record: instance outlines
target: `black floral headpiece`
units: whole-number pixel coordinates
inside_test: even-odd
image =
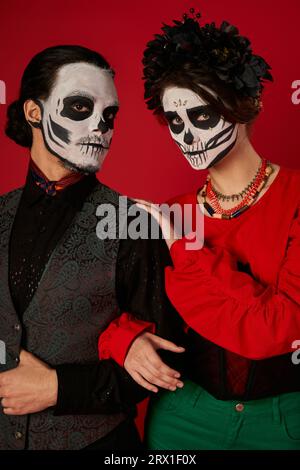
[[[164,24],[162,28],[163,34],[157,34],[154,39],[148,43],[143,56],[145,88],[145,97],[149,109],[154,109],[159,105],[158,98],[153,96],[151,91],[156,82],[171,71],[186,63],[194,64],[197,69],[201,68],[204,72],[213,73],[223,82],[234,89],[240,97],[246,97],[259,98],[262,90],[264,80],[274,81],[269,71],[271,68],[262,57],[252,54],[250,41],[245,37],[240,35],[236,27],[224,21],[218,29],[214,22],[200,26],[199,22],[200,14],[191,9],[192,17],[184,13],[182,21],[173,20],[173,25]]]

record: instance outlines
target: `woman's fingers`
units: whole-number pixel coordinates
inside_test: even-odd
[[[151,369],[153,373],[155,372],[161,376],[165,376],[170,377],[174,379],[179,379],[181,374],[177,371],[171,368],[163,362],[159,356],[158,354],[157,357],[152,358],[148,356],[145,361],[145,364],[147,364],[147,367]]]
[[[170,220],[169,213],[165,214],[162,212],[159,205],[139,199],[135,199],[136,205],[140,208],[148,212],[157,222],[160,226],[162,231],[163,236],[169,248],[171,248],[172,245],[177,239],[181,237],[180,233],[177,233],[174,228],[172,221]]]
[[[158,222],[161,216],[161,212],[158,204],[157,204],[139,199],[134,199],[134,202],[135,200],[137,206],[143,209],[149,213],[150,213]]]
[[[14,408],[4,408],[3,411],[4,414],[7,415],[11,415],[15,416],[23,414],[18,410]]]
[[[138,198],[133,198],[134,201],[143,205],[149,206],[154,205],[156,204],[150,201],[145,200]]]
[[[169,341],[159,337],[146,331],[135,339],[130,348],[125,359],[124,366],[128,373],[142,386],[148,390],[152,391],[156,391],[157,386],[160,387],[171,390],[176,390],[177,386],[181,388],[183,385],[179,378],[181,374],[164,363],[157,352],[159,348],[172,351],[173,352],[183,352],[184,348],[180,347]]]
[[[169,390],[175,391],[177,387],[176,386],[177,381],[174,381],[176,380],[170,378],[165,381],[160,377],[155,374],[151,373],[151,371],[145,366],[144,368],[143,366],[139,372],[142,377],[149,383],[155,386],[156,386]]]
[[[141,374],[135,371],[132,371],[128,370],[129,373],[136,382],[140,385],[146,389],[155,393],[159,392],[158,391],[158,388],[154,386],[150,383],[145,380],[141,375]]]
[[[170,341],[155,335],[153,335],[152,341],[156,344],[157,348],[157,349],[161,349],[168,350],[173,352],[180,353],[185,351],[185,348],[180,346],[178,346],[174,343]]]
[[[2,398],[1,401],[1,406],[4,408],[8,407],[12,407],[13,403],[14,405],[14,400],[13,400],[9,398]]]
[[[179,372],[177,377],[174,376],[174,373],[163,373],[160,371],[165,369],[173,370],[168,368],[163,362],[162,366],[158,369],[153,366],[150,362],[146,362],[148,363],[145,363],[145,369],[147,369],[148,373],[151,374],[152,379],[152,381],[150,377],[146,377],[148,381],[149,381],[154,384],[159,386],[163,386],[165,388],[174,388],[174,390],[177,388],[182,388],[184,384],[183,383],[178,377],[179,375]],[[156,380],[162,381],[163,385],[159,385],[161,384]]]
[[[175,375],[179,376],[180,374],[176,371],[168,367],[160,358],[154,349],[153,351],[142,359],[141,357],[139,361],[134,361],[126,363],[126,370],[137,382],[145,388],[151,391],[155,391],[153,387],[159,387],[170,390],[176,390],[177,387],[181,388],[183,384]]]
[[[152,206],[145,205],[143,204],[137,203],[136,206],[144,210],[150,214],[157,222],[161,227],[161,212],[157,209]]]
[[[156,370],[158,374],[162,375],[166,375],[174,378],[178,378],[180,377],[180,373],[176,370],[173,369],[163,362],[163,361],[159,355],[156,350],[157,349],[153,347],[153,349],[149,350],[147,356],[145,356],[145,363],[149,364]]]

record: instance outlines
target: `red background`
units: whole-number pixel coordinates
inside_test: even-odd
[[[300,106],[292,103],[292,82],[300,78],[299,55],[298,49],[300,0],[289,0],[277,4],[272,0],[205,0],[199,1],[169,0],[152,0],[148,2],[139,0],[90,1],[70,0],[52,0],[48,2],[37,0],[11,0],[1,3],[0,56],[0,79],[6,83],[6,103],[16,99],[22,73],[31,56],[46,47],[63,43],[83,45],[99,51],[107,58],[117,73],[116,80],[121,106],[112,147],[99,176],[103,182],[125,194],[161,201],[180,193],[199,187],[204,175],[192,170],[170,138],[167,128],[158,124],[143,104],[143,95],[141,58],[146,42],[151,39],[153,34],[159,32],[162,23],[178,18],[191,7],[201,9],[205,22],[214,20],[218,23],[224,19],[238,26],[241,32],[252,40],[253,50],[264,57],[272,66],[275,83],[267,85],[264,98],[264,109],[255,127],[253,141],[260,154],[274,162],[291,167],[299,167],[298,135]],[[16,145],[4,135],[6,104],[0,104],[0,139],[1,153],[0,194],[23,184],[28,160],[28,151]]]
[[[204,175],[191,169],[169,136],[167,128],[161,126],[145,107],[143,97],[141,58],[145,44],[155,33],[159,32],[162,23],[177,18],[191,7],[202,10],[203,20],[220,22],[224,19],[237,25],[242,33],[252,40],[253,50],[264,57],[272,66],[275,82],[266,86],[264,101],[264,110],[256,124],[253,140],[259,152],[274,162],[292,167],[299,167],[298,135],[300,106],[292,103],[292,81],[300,79],[299,52],[299,21],[300,5],[299,0],[288,0],[284,3],[271,0],[204,0],[200,1],[184,0],[127,0],[102,1],[58,0],[45,1],[38,0],[1,2],[0,59],[0,79],[6,83],[7,104],[17,97],[20,79],[25,66],[34,54],[46,47],[62,43],[79,44],[98,50],[109,60],[117,73],[116,79],[121,105],[112,147],[102,169],[100,177],[103,182],[125,194],[152,199],[160,202],[172,196],[199,186]],[[7,106],[3,103],[0,107],[0,139],[1,153],[0,194],[23,184],[28,160],[28,151],[18,146],[3,134]]]

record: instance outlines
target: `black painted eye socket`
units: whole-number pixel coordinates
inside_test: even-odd
[[[117,114],[119,110],[119,107],[117,106],[110,106],[106,108],[105,108],[103,112],[103,118],[105,122],[106,122],[110,129],[113,129],[114,127],[114,121]]]
[[[197,118],[197,121],[205,121],[209,119],[210,119],[210,115],[205,113],[201,113]]]
[[[175,125],[180,125],[184,122],[183,121],[178,115],[178,117],[174,117],[172,120],[172,124]]]
[[[187,109],[187,114],[191,122],[195,127],[200,128],[205,130],[211,128],[215,127],[220,121],[221,117],[209,104],[205,106],[200,106],[193,108]]]
[[[165,117],[172,132],[176,134],[180,134],[183,131],[184,127],[184,123],[182,119],[178,114],[177,112],[173,112],[169,111],[164,113]]]
[[[80,103],[77,102],[72,105],[71,104],[71,108],[75,111],[80,112],[88,112],[89,110],[90,109],[86,106],[85,106],[81,103]]]
[[[61,112],[61,116],[66,117],[72,120],[76,121],[80,121],[86,119],[92,115],[94,107],[94,104],[92,100],[86,97],[82,96],[72,96],[64,98],[63,103],[63,108]]]

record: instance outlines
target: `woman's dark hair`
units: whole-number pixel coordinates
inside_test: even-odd
[[[227,120],[234,123],[246,123],[250,125],[259,113],[261,108],[261,95],[264,80],[271,80],[270,67],[263,58],[252,53],[250,42],[246,37],[240,35],[236,27],[226,22],[222,23],[220,27],[216,27],[215,23],[208,23],[201,27],[198,20],[201,16],[199,12],[193,19],[185,14],[182,21],[174,21],[173,25],[163,25],[161,34],[156,34],[154,39],[147,44],[143,57],[145,97],[147,105],[159,118],[163,117],[162,98],[164,90],[169,86],[173,86],[191,89],[209,103]],[[213,96],[206,88],[212,91],[217,97]],[[189,10],[194,14],[194,9]],[[163,118],[160,122],[166,122]]]
[[[216,78],[214,74],[198,69],[195,65],[186,63],[180,67],[180,69],[170,71],[166,76],[162,76],[152,87],[152,94],[156,97],[159,102],[158,106],[154,109],[154,113],[157,115],[160,122],[168,124],[164,117],[163,108],[161,103],[164,90],[170,86],[189,89],[193,91],[208,103],[214,107],[214,109],[228,121],[234,123],[245,123],[250,126],[258,115],[261,108],[261,102],[259,98],[247,97],[241,97],[232,89]],[[214,92],[218,96],[216,98],[203,87],[206,87]]]
[[[64,65],[79,62],[89,63],[97,66],[102,69],[109,70],[114,77],[114,73],[109,64],[99,53],[84,47],[75,45],[60,45],[45,49],[34,56],[27,66],[22,77],[20,89],[19,98],[8,106],[7,113],[6,135],[20,145],[29,148],[32,146],[32,131],[30,126],[26,121],[23,109],[24,102],[29,99],[35,100],[42,99],[46,99],[49,95],[54,84],[58,70]]]

